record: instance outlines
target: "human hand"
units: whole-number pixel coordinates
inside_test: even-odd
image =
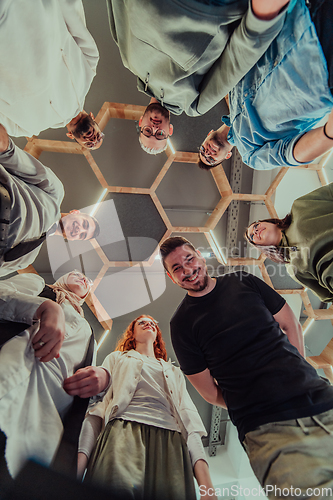
[[[105,390],[109,383],[110,375],[104,368],[100,367],[87,366],[76,371],[74,375],[65,379],[63,386],[64,390],[70,395],[77,395],[83,398],[91,397],[96,395]]]
[[[40,358],[40,362],[46,362],[51,360],[51,359],[59,357],[59,352],[65,336],[65,318],[64,313],[60,305],[50,300],[46,300],[40,305],[35,314],[35,319],[40,319],[40,328],[32,340],[32,345],[35,351],[35,356]]]
[[[270,20],[276,17],[280,12],[289,2],[289,0],[252,0],[252,11],[256,17],[262,20]]]
[[[9,138],[7,132],[5,128],[1,123],[0,126],[0,153],[4,152],[8,149],[9,145]]]

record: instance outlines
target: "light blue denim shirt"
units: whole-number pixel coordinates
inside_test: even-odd
[[[284,27],[260,60],[234,88],[229,94],[230,104],[230,116],[222,116],[222,122],[231,127],[228,136],[228,141],[237,147],[245,163],[255,169],[262,170],[271,169],[281,166],[293,166],[302,165],[293,158],[293,148],[299,137],[315,126],[333,108],[333,98],[328,87],[328,75],[326,62],[307,8],[303,0],[299,0],[286,17]]]

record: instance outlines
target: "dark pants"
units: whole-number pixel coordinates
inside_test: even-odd
[[[322,47],[327,63],[329,75],[329,85],[332,95],[333,93],[333,0],[309,0],[308,5],[311,17],[316,29],[318,37]]]

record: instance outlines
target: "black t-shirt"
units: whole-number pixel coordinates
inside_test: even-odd
[[[171,334],[173,346],[181,367],[186,375],[199,373],[208,368],[220,386],[232,421],[237,427],[241,441],[246,433],[265,423],[315,415],[333,408],[333,387],[320,378],[315,370],[299,353],[279,327],[273,316],[278,313],[285,304],[285,300],[276,292],[261,280],[250,274],[239,272],[218,277],[215,288],[205,296],[199,297],[186,296],[171,319]]]

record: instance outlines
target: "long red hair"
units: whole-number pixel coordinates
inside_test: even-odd
[[[155,322],[154,318],[149,315],[141,315],[133,320],[129,325],[123,334],[120,338],[114,351],[127,351],[136,348],[136,341],[134,337],[134,328],[137,321],[141,318],[145,317],[149,318]],[[157,334],[153,345],[154,349],[154,353],[156,358],[161,358],[167,362],[167,353],[164,340],[163,340],[161,331],[156,323]]]

